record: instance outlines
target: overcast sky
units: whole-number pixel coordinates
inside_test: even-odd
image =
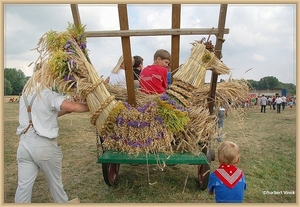
[[[230,31],[224,35],[225,41],[222,48],[223,62],[231,69],[232,77],[237,78],[251,79],[257,81],[266,76],[273,76],[283,83],[296,83],[296,4],[228,4],[225,25]],[[4,4],[4,68],[12,68],[21,69],[27,77],[32,75],[32,66],[27,66],[38,58],[38,52],[30,50],[36,47],[39,40],[47,31],[54,30],[59,32],[67,30],[68,22],[73,22],[70,4]],[[127,4],[129,23],[129,29],[171,29],[172,8],[171,4]],[[87,46],[92,63],[99,75],[108,76],[122,54],[121,37],[98,37],[87,39]],[[82,24],[86,25],[86,31],[120,30],[117,4],[79,4],[79,11]],[[218,28],[220,4],[181,4],[181,28]],[[144,59],[144,67],[153,63],[153,55],[157,49],[165,49],[171,52],[171,36],[165,36],[130,37],[132,55],[141,55]],[[188,59],[191,49],[191,43],[195,40],[200,40],[208,35],[202,36],[180,35],[180,65]],[[229,75],[222,75],[218,78],[228,80]],[[210,82],[210,73],[207,73],[206,82]],[[215,36],[213,35],[209,38],[215,43]],[[245,73],[249,68],[253,69]]]

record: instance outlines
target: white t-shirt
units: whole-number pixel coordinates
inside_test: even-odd
[[[284,101],[286,104],[286,97],[284,96],[281,97],[283,103]]]
[[[281,104],[282,103],[282,99],[279,97],[277,97],[275,101],[277,105],[278,104]]]
[[[127,87],[126,84],[125,70],[124,69],[120,69],[117,74],[115,73],[111,73],[109,77],[109,84],[113,85],[114,86],[119,86],[125,88]]]
[[[31,107],[31,114],[33,126],[37,134],[44,137],[51,138],[49,139],[58,137],[59,127],[57,121],[58,113],[61,109],[60,107],[65,98],[61,95],[47,88],[41,91],[40,95],[37,95]],[[17,135],[19,135],[28,127],[29,123],[29,119],[27,109],[24,102],[23,97],[21,95],[19,105],[19,126],[17,129]],[[33,94],[30,94],[27,98],[29,105]]]
[[[267,103],[267,98],[264,96],[263,95],[260,99],[261,103],[261,105],[266,105]]]

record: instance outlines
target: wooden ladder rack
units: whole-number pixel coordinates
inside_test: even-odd
[[[131,52],[130,39],[131,36],[154,36],[171,35],[171,47],[172,65],[171,72],[179,67],[180,35],[209,35],[213,34],[216,35],[215,53],[216,57],[220,59],[222,47],[224,40],[223,35],[229,33],[229,29],[225,29],[225,24],[227,9],[227,4],[221,4],[220,7],[219,19],[218,28],[194,28],[184,29],[180,28],[180,22],[181,4],[172,4],[172,29],[160,29],[138,30],[129,30],[128,21],[127,8],[127,4],[118,4],[118,12],[119,16],[120,30],[102,31],[85,31],[87,37],[121,37],[123,55],[124,59],[124,63],[126,68],[132,68]],[[136,105],[136,101],[134,89],[133,72],[132,70],[125,70],[128,98],[128,103],[134,106]],[[209,108],[211,114],[213,110],[215,96],[218,74],[212,71],[210,87]],[[77,26],[81,24],[80,16],[78,6],[78,4],[71,4],[72,14],[75,26]]]

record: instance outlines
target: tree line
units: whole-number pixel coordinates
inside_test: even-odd
[[[4,71],[4,95],[20,95],[25,84],[30,77],[26,76],[25,75],[22,70],[14,68],[5,68]],[[292,94],[296,94],[296,87],[294,84],[290,83],[282,83],[275,77],[271,76],[267,76],[267,77],[262,78],[258,81],[252,80],[247,80],[249,84],[249,88],[252,89],[275,89],[282,88],[286,89],[287,93]],[[225,80],[221,79],[220,82],[224,81]]]

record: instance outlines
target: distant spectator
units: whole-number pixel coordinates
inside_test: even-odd
[[[280,96],[277,96],[276,100],[275,101],[277,109],[277,113],[280,113],[281,108],[282,100]]]
[[[270,107],[270,111],[272,108],[272,101],[273,101],[272,97],[269,96],[268,99],[268,104]]]
[[[260,97],[261,109],[261,114],[262,112],[266,113],[267,98],[266,98],[264,94],[263,94],[261,98]]]
[[[282,101],[282,110],[284,111],[286,104],[287,101],[285,96],[284,95],[281,97]]]
[[[289,101],[289,105],[290,111],[292,109],[293,105],[293,101],[291,100]]]

